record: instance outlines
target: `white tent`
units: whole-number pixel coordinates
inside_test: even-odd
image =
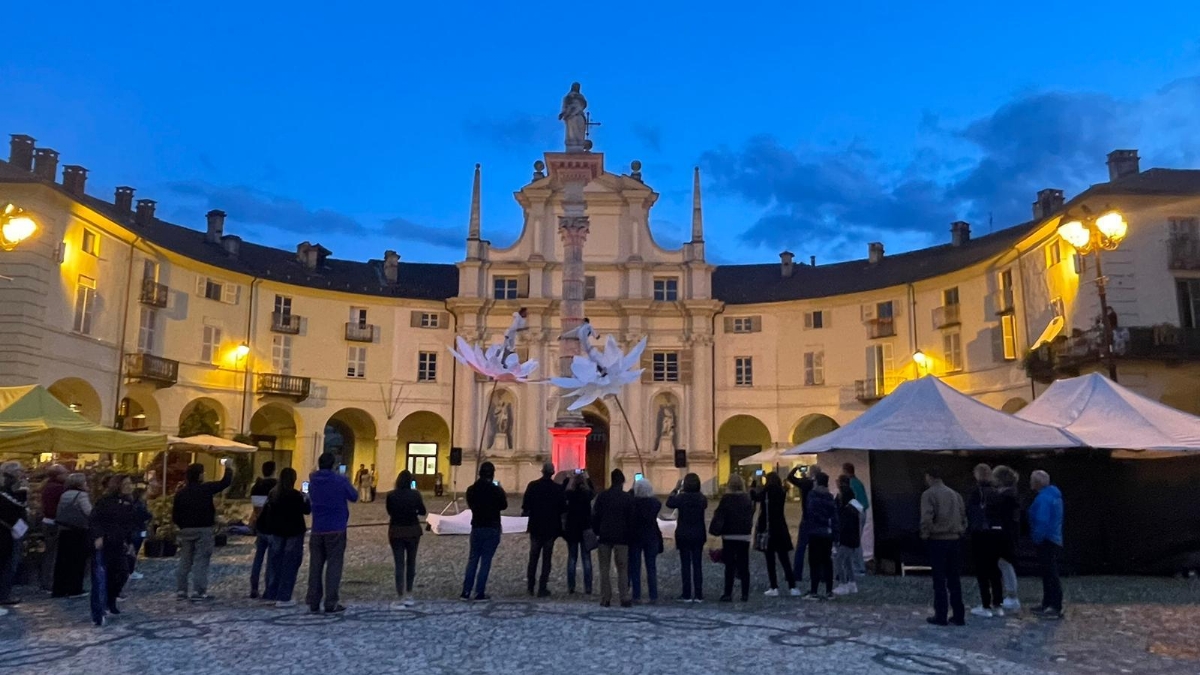
[[[1124,388],[1098,373],[1092,373],[1084,376],[1056,381],[1039,397],[1015,415],[1021,419],[1062,429],[1089,447],[1114,450],[1200,451],[1200,418],[1188,414],[1151,400]]]
[[[1058,429],[1020,419],[994,409],[961,393],[931,375],[899,385],[894,391],[853,421],[838,429],[785,451],[783,456],[826,452],[836,450],[925,451],[1062,449],[1081,446],[1080,442]]]
[[[738,465],[741,466],[764,465],[771,465],[776,463],[781,460],[782,448],[768,448],[739,460]]]
[[[194,452],[205,452],[219,454],[231,453],[235,454],[252,453],[257,450],[256,446],[240,443],[232,440],[205,434],[201,434],[183,438],[168,436],[168,445],[171,450]]]

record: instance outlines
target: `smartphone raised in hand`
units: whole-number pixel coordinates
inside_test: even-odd
[[[307,495],[309,492],[309,481],[303,481],[302,483],[302,487],[301,489],[302,493]]]

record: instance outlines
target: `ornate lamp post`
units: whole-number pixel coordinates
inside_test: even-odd
[[[12,204],[8,204],[0,215],[0,247],[5,251],[11,251],[22,242],[31,237],[37,232],[38,226],[34,220],[27,215],[25,211]]]
[[[1103,338],[1103,347],[1102,360],[1107,362],[1110,380],[1117,381],[1117,369],[1112,349],[1113,339],[1113,326],[1110,320],[1106,292],[1107,278],[1103,275],[1102,264],[1102,251],[1112,251],[1116,249],[1127,234],[1128,224],[1120,213],[1114,210],[1109,210],[1097,216],[1085,206],[1081,207],[1084,217],[1063,222],[1058,229],[1058,234],[1069,243],[1083,256],[1094,251],[1096,263],[1096,282],[1100,303]]]

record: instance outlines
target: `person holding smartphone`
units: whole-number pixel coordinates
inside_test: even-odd
[[[412,607],[416,603],[412,595],[416,572],[416,555],[423,530],[418,517],[428,515],[420,492],[415,489],[416,484],[410,471],[405,470],[400,472],[396,480],[395,489],[386,496],[386,509],[390,519],[388,533],[389,543],[393,554],[395,569],[395,586],[399,598],[398,603],[405,607]]]
[[[313,517],[311,534],[309,539],[310,555],[310,568],[306,601],[312,614],[320,612],[323,604],[326,613],[343,613],[346,608],[338,602],[347,538],[347,529],[349,514],[348,503],[358,501],[359,492],[342,472],[333,471],[336,459],[332,453],[325,452],[318,459],[319,470],[310,475],[310,498]]]
[[[541,478],[528,484],[523,498],[522,515],[528,518],[528,532],[530,540],[530,550],[527,568],[527,588],[529,595],[534,595],[535,576],[538,583],[537,598],[549,597],[548,582],[550,577],[554,543],[562,533],[562,516],[566,507],[564,487],[553,480],[554,466],[550,461],[542,465]],[[541,562],[541,575],[537,577],[539,557]]]
[[[229,487],[233,478],[233,470],[228,459],[221,459],[220,463],[225,468],[221,481],[204,482],[205,470],[203,464],[195,463],[189,466],[186,473],[186,485],[176,493],[173,504],[173,522],[179,528],[180,556],[176,574],[177,598],[181,600],[189,599],[189,578],[192,586],[191,600],[211,600],[208,591],[208,571],[214,546],[214,529],[216,514],[214,497]]]
[[[501,514],[508,506],[506,494],[495,479],[495,466],[490,462],[483,462],[480,466],[478,480],[466,490],[466,502],[472,514],[471,525],[469,557],[460,599],[464,601],[472,600],[472,590],[476,601],[487,601],[491,598],[485,593],[493,557],[499,545],[502,531]]]
[[[274,601],[277,608],[287,608],[295,606],[293,594],[298,572],[303,560],[304,540],[307,527],[305,516],[312,512],[307,493],[295,490],[297,472],[289,466],[281,471],[277,485],[270,490],[259,519],[269,532],[270,550],[268,561],[268,570],[264,600]]]

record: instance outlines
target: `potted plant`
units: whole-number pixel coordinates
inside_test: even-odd
[[[147,504],[152,517],[147,539],[144,545],[145,555],[150,558],[165,557],[173,557],[177,551],[176,537],[178,533],[178,529],[173,521],[173,495],[166,495],[148,500]]]

